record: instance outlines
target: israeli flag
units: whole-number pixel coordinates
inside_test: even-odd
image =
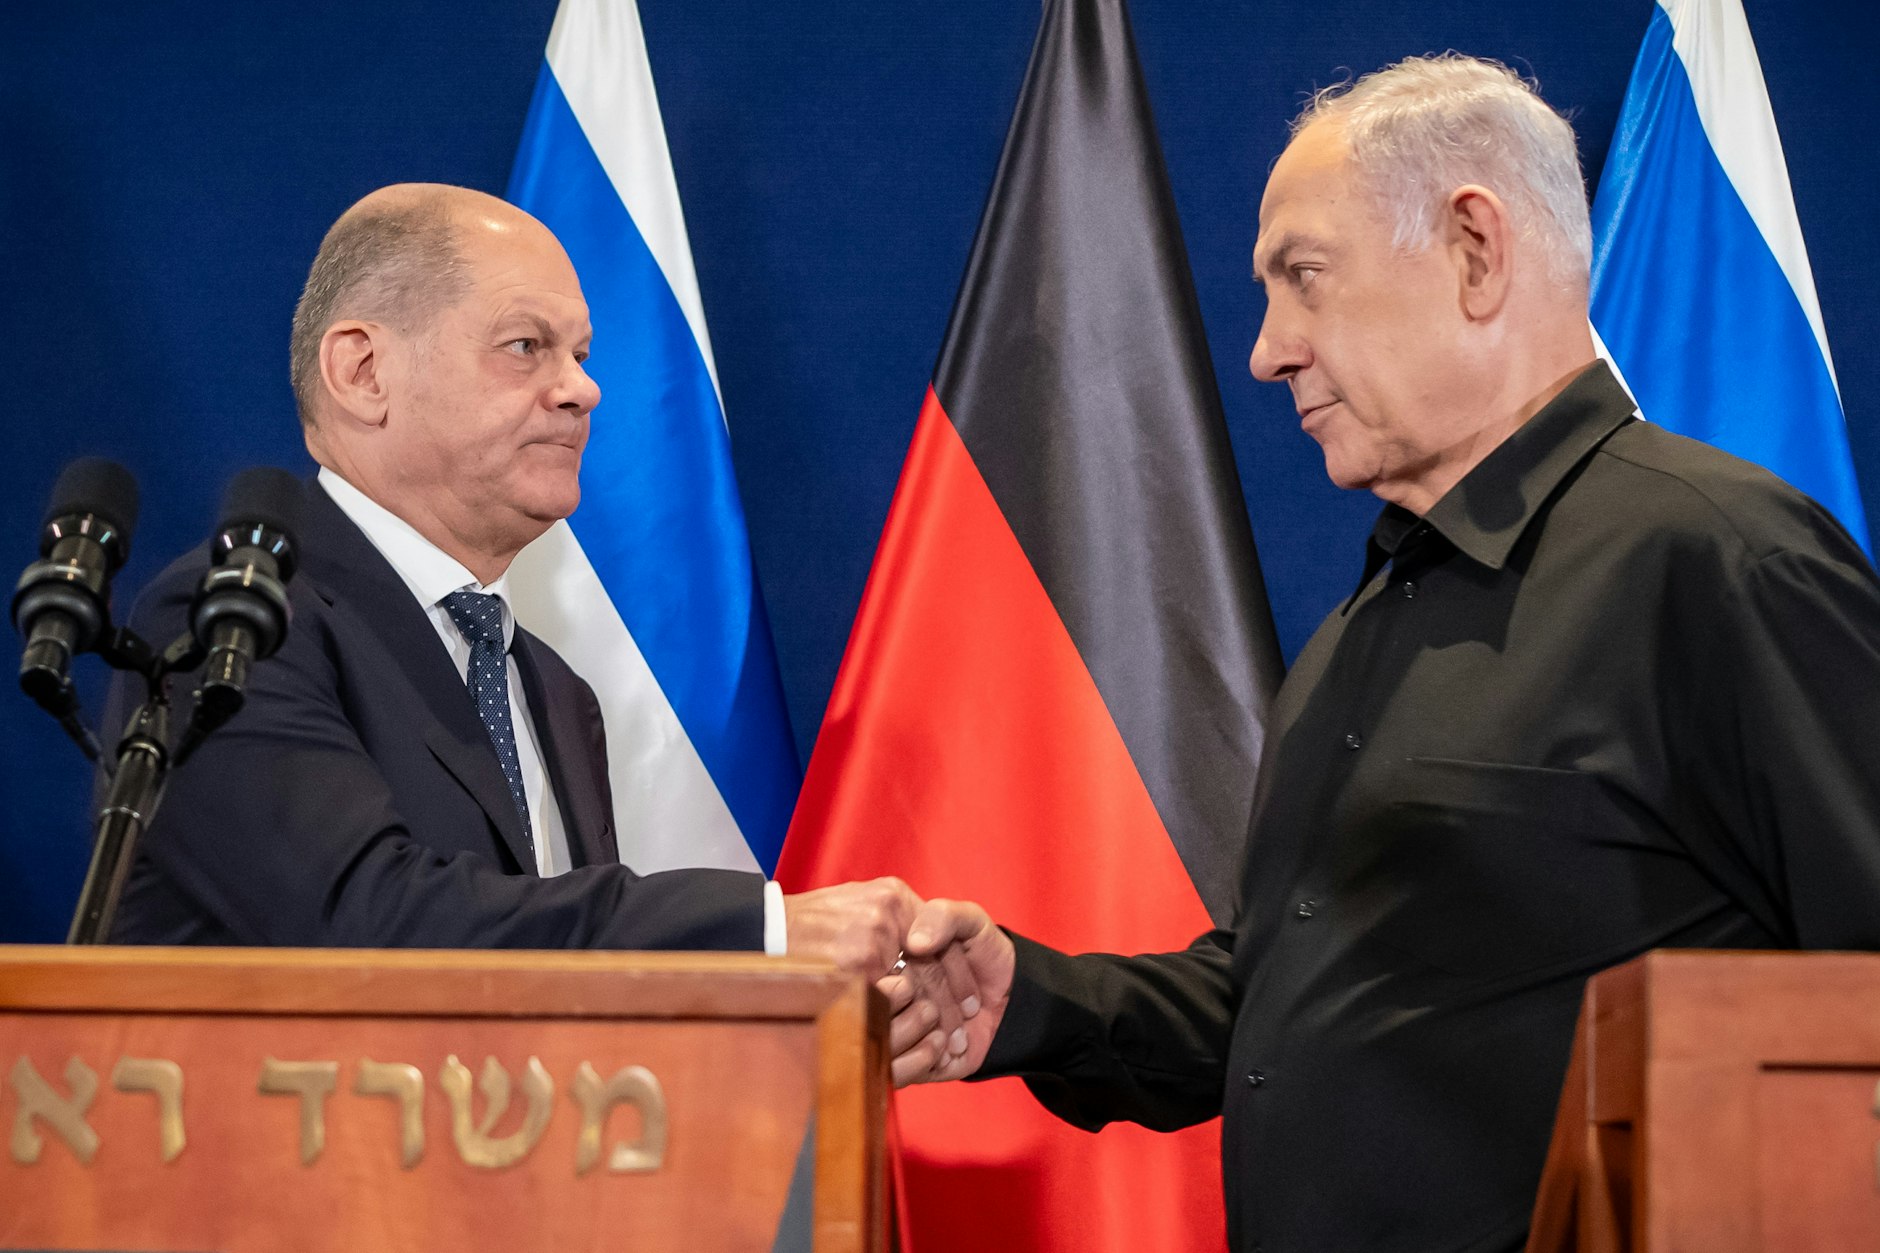
[[[710,342],[639,20],[634,0],[564,0],[557,11],[508,191],[508,198],[544,222],[567,247],[590,307],[595,343],[587,368],[603,392],[583,462],[581,508],[521,555],[510,572],[519,620],[550,643],[595,690],[603,708],[621,859],[642,873],[695,865],[772,871],[800,782],[769,630],[754,574]]]
[[[1770,101],[1740,0],[1659,0],[1636,63],[1593,210],[1592,320],[1604,351],[1623,377],[1645,418],[1763,465],[1828,508],[1871,556],[1866,518],[1854,473],[1837,382]]]

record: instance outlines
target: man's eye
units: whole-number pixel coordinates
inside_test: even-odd
[[[539,346],[538,341],[532,338],[521,338],[507,342],[504,346],[505,349],[519,355],[533,355]]]
[[[1319,272],[1318,268],[1310,266],[1299,265],[1292,267],[1291,271],[1296,284],[1301,287],[1308,286]]]

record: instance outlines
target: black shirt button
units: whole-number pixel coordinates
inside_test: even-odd
[[[1255,1069],[1247,1074],[1246,1079],[1250,1087],[1255,1088],[1261,1087],[1266,1081],[1267,1076],[1263,1071]]]
[[[1313,917],[1316,911],[1317,901],[1308,899],[1300,901],[1296,908],[1297,917],[1301,919],[1309,919]]]
[[[1345,734],[1344,743],[1347,748],[1351,750],[1357,750],[1361,748],[1363,743],[1361,736],[1354,732]]]
[[[1417,584],[1413,581],[1405,581],[1401,586],[1402,596],[1407,599],[1413,599],[1417,594]]]

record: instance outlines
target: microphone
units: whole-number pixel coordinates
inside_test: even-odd
[[[211,566],[193,602],[190,621],[194,637],[207,654],[189,735],[197,741],[240,709],[253,664],[272,655],[284,640],[292,617],[286,587],[296,568],[296,536],[303,493],[300,481],[288,471],[260,466],[237,474],[224,496],[221,518],[211,544]]]
[[[41,535],[41,559],[26,568],[17,584],[11,606],[12,621],[25,640],[18,680],[22,690],[44,709],[63,720],[76,712],[77,702],[69,673],[73,657],[93,647],[109,624],[109,582],[127,558],[140,505],[135,478],[119,464],[102,458],[82,458],[67,465],[54,486]]]

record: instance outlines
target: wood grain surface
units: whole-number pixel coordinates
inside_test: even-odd
[[[1590,980],[1528,1244],[1529,1253],[1851,1253],[1880,1246],[1880,955],[1836,953],[1751,953],[1660,950]]]
[[[89,1165],[36,1119],[42,1147],[34,1165],[0,1152],[0,1247],[271,1253],[275,1250],[771,1249],[804,1136],[815,1113],[815,1249],[857,1251],[884,1247],[882,1131],[886,1102],[885,1005],[865,984],[818,963],[742,955],[186,950],[0,948],[0,1131],[13,1132],[21,1099],[7,1075],[22,1057],[59,1094],[67,1094],[67,1060],[78,1056],[100,1080],[85,1118],[100,1140]],[[546,1126],[520,1162],[494,1170],[468,1164],[454,1136],[451,1102],[439,1077],[452,1056],[477,1077],[493,1056],[512,1080],[508,1112],[483,1130],[500,1141],[524,1127],[523,1075],[534,1057],[553,1082]],[[652,1173],[609,1173],[605,1149],[641,1136],[641,1111],[625,1104],[607,1115],[601,1164],[582,1175],[575,1166],[583,1113],[572,1086],[583,1062],[604,1079],[626,1066],[643,1066],[658,1079],[670,1125],[664,1159]],[[161,1158],[155,1095],[116,1090],[110,1078],[120,1058],[169,1059],[183,1067],[186,1148],[169,1163]],[[322,1103],[324,1147],[312,1163],[301,1162],[301,1098],[258,1090],[266,1060],[336,1062],[338,1079]],[[399,1101],[355,1091],[362,1061],[415,1065],[424,1078],[422,1158],[402,1165]],[[473,1131],[487,1112],[481,1089],[468,1099]]]

